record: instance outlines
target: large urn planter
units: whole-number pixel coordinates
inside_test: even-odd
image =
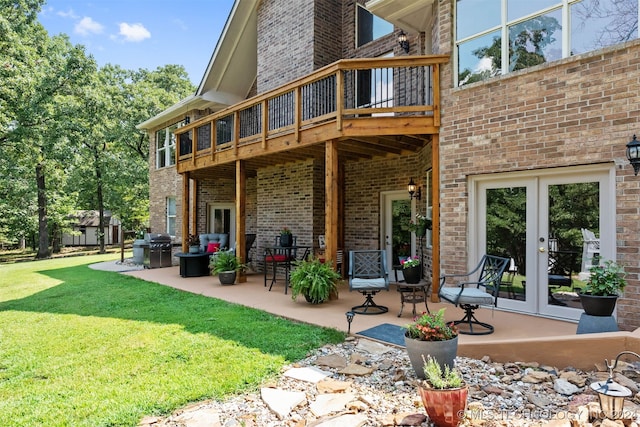
[[[406,283],[411,284],[416,284],[420,282],[421,270],[421,265],[418,265],[418,266],[403,268],[402,272]]]
[[[436,427],[458,427],[464,417],[464,411],[466,410],[468,393],[468,386],[465,385],[459,388],[445,389],[437,389],[424,385],[420,385],[418,389],[422,402],[429,417]]]
[[[580,300],[584,311],[587,315],[596,316],[611,316],[615,308],[618,297],[617,295],[602,296],[579,293]]]
[[[237,271],[226,271],[224,272],[219,272],[218,275],[219,280],[221,285],[231,285],[235,283],[237,275]]]
[[[436,360],[443,371],[445,364],[453,369],[458,346],[458,336],[448,340],[440,341],[426,341],[407,337],[406,333],[404,338],[406,348],[412,367],[418,378],[425,379],[424,366],[424,361],[429,355]]]

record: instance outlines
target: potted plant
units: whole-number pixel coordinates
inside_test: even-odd
[[[420,259],[416,256],[408,256],[410,257],[400,259],[400,263],[402,267],[402,270],[405,282],[411,284],[416,284],[420,282],[421,276],[421,264]]]
[[[423,369],[426,376],[425,380],[419,386],[419,391],[423,404],[430,419],[437,427],[457,427],[463,419],[466,408],[468,395],[468,388],[461,375],[457,370],[450,368],[447,364],[443,369],[437,361],[429,355],[423,362]]]
[[[426,230],[431,229],[432,225],[432,221],[424,215],[417,213],[415,217],[415,221],[411,220],[408,225],[407,228],[410,232],[414,232],[417,237],[424,237],[426,234]]]
[[[199,253],[200,251],[200,239],[198,235],[193,235],[189,234],[187,240],[187,244],[189,248],[189,253]]]
[[[583,308],[586,314],[594,316],[611,316],[615,307],[617,299],[621,294],[627,283],[625,278],[626,274],[623,268],[610,259],[600,265],[593,266],[589,269],[590,275],[587,281],[584,289],[579,295]]]
[[[424,313],[416,317],[412,323],[405,326],[406,330],[404,336],[406,349],[412,366],[417,376],[422,379],[425,379],[424,366],[424,357],[431,355],[440,365],[443,371],[446,365],[453,367],[455,358],[457,354],[458,342],[458,330],[453,322],[446,322],[444,316],[445,308],[441,308],[437,313]]]
[[[289,247],[293,245],[292,233],[289,228],[285,226],[281,229],[280,234],[280,245],[284,247]]]
[[[292,292],[292,299],[296,300],[299,295],[303,295],[307,301],[313,304],[318,304],[328,300],[332,292],[336,292],[337,288],[336,284],[341,275],[332,268],[332,262],[321,262],[319,258],[315,257],[309,260],[302,260],[294,262],[294,268],[290,275],[290,284]]]
[[[239,258],[232,249],[227,251],[219,251],[211,256],[209,267],[210,267],[212,275],[218,275],[219,280],[222,285],[230,285],[235,283],[238,271],[243,271],[245,267],[242,263],[240,258]]]

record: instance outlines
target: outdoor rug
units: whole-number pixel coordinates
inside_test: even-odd
[[[405,346],[404,337],[405,328],[395,325],[387,323],[382,324],[356,333],[358,335],[366,337],[376,340],[389,343],[403,347]]]

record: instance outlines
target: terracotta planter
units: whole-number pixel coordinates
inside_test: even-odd
[[[424,360],[429,354],[438,362],[444,371],[444,365],[448,365],[450,368],[454,368],[454,361],[457,354],[458,340],[457,335],[454,339],[443,341],[425,341],[409,338],[405,334],[405,345],[412,366],[418,378],[425,379],[424,368]]]
[[[464,417],[464,412],[466,409],[468,393],[468,388],[466,385],[460,388],[450,389],[434,389],[419,385],[419,391],[422,402],[429,417],[436,427],[457,427]]]
[[[584,310],[587,315],[598,316],[611,316],[615,308],[618,297],[617,295],[609,296],[598,296],[580,293],[579,294],[581,303]]]
[[[415,284],[419,283],[421,274],[421,265],[417,265],[419,266],[405,268],[401,269],[406,283],[411,284]]]

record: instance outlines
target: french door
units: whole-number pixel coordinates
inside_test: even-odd
[[[401,268],[393,268],[399,266],[399,257],[416,256],[416,243],[415,234],[410,232],[407,228],[407,224],[415,217],[416,208],[414,199],[410,199],[406,190],[401,191],[383,192],[381,195],[381,234],[380,239],[382,248],[386,250],[387,262],[391,281],[404,280]]]
[[[470,182],[470,263],[476,262],[485,253],[509,257],[511,261],[501,287],[498,307],[535,314],[568,319],[578,319],[582,311],[577,294],[584,285],[589,266],[601,259],[615,259],[615,172],[609,165],[602,165],[493,175],[472,178]],[[600,239],[600,254],[586,258],[583,230],[592,231]]]
[[[229,247],[228,249],[235,248],[235,205],[232,203],[221,203],[217,204],[212,204],[208,205],[207,229],[209,233],[226,233],[229,237]]]

